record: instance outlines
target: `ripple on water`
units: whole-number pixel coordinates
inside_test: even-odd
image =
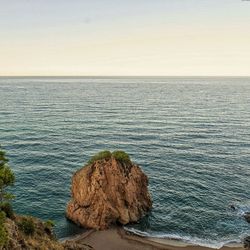
[[[65,79],[47,78],[23,79],[0,78],[0,142],[7,150],[11,165],[16,173],[16,185],[13,190],[17,198],[14,203],[17,212],[34,215],[44,219],[52,219],[56,221],[56,232],[60,238],[68,236],[81,230],[65,219],[64,214],[66,204],[70,197],[70,184],[72,174],[88,160],[89,156],[102,149],[119,149],[127,151],[142,168],[149,177],[149,186],[154,202],[152,212],[137,224],[128,226],[127,229],[142,235],[181,239],[190,242],[217,248],[231,241],[240,241],[243,236],[250,233],[249,226],[242,217],[243,213],[250,210],[248,188],[250,184],[250,132],[250,78],[201,78],[113,79],[89,79],[85,78]],[[230,204],[235,204],[236,212],[230,209]]]

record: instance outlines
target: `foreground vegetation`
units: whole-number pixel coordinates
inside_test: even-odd
[[[7,188],[14,185],[15,179],[14,173],[13,173],[8,164],[8,160],[5,153],[0,146],[0,247],[2,247],[8,244],[8,237],[6,229],[4,224],[6,220],[6,217],[11,218],[15,217],[14,216],[11,204],[10,205],[10,200],[14,198],[14,195],[6,191]]]
[[[84,244],[79,244],[69,240],[62,243],[56,240],[53,231],[54,222],[50,220],[44,222],[37,218],[29,216],[23,216],[15,214],[12,208],[11,201],[15,196],[11,193],[7,192],[8,187],[13,186],[15,181],[15,177],[13,173],[8,164],[8,160],[4,151],[0,148],[0,249],[11,250],[15,249],[20,250],[27,250],[25,249],[34,250],[32,249],[41,250],[81,250],[79,249],[88,250],[93,248]]]

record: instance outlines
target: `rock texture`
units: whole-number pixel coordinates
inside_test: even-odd
[[[117,160],[113,157],[112,158],[99,160],[78,170],[72,177],[72,186],[71,190],[72,194],[72,199],[67,206],[66,213],[67,218],[84,227],[100,230],[108,228],[111,224],[118,223],[125,224],[138,221],[152,206],[152,202],[147,188],[148,182],[148,178],[142,171],[139,166],[129,161],[125,163]]]

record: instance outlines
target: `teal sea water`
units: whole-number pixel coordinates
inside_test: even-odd
[[[0,78],[0,142],[7,152],[12,167],[16,175],[16,186],[12,189],[16,196],[14,203],[16,212],[37,216],[43,219],[53,219],[56,223],[56,232],[59,238],[69,236],[82,230],[65,220],[64,213],[66,204],[70,198],[70,184],[72,174],[83,165],[94,153],[104,149],[114,150],[119,149],[127,151],[133,160],[140,165],[149,178],[149,188],[154,202],[152,212],[137,224],[126,226],[127,229],[142,235],[151,235],[164,238],[175,238],[216,248],[228,242],[238,242],[246,235],[250,235],[250,225],[242,217],[243,212],[250,210],[250,78],[71,78]],[[231,204],[236,205],[236,210],[229,209]]]

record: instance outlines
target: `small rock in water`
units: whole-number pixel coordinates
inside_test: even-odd
[[[245,249],[249,250],[250,248],[250,236],[247,236],[244,240],[243,242],[244,246]]]
[[[236,209],[235,205],[231,204],[230,207],[232,210],[236,210]]]
[[[84,227],[97,229],[106,229],[112,224],[119,223],[124,225],[131,222],[136,222],[149,211],[152,206],[152,202],[148,190],[148,178],[142,171],[139,166],[133,163],[129,160],[121,161],[112,156],[108,156],[109,158],[94,161],[76,172],[72,178],[72,189],[71,187],[72,198],[67,207],[66,214],[67,218]]]
[[[246,212],[245,214],[244,212],[244,217],[249,224],[250,222],[250,212]]]

